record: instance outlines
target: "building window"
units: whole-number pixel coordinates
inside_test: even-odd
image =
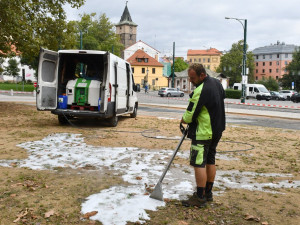
[[[265,66],[265,62],[263,62],[263,66]]]
[[[130,33],[129,38],[129,40],[132,40],[132,35]]]
[[[199,58],[199,62],[201,63],[201,58]]]
[[[148,61],[148,58],[144,58],[144,60],[147,64]]]
[[[269,62],[269,65],[272,66],[272,62]]]
[[[278,62],[277,60],[276,65],[279,65],[279,61]]]
[[[287,69],[284,69],[285,74],[287,71]]]
[[[191,64],[192,63],[192,59],[190,59]]]
[[[141,58],[137,58],[138,63],[139,62],[142,62],[142,59]]]
[[[278,78],[280,77],[276,76],[276,80],[280,79]]]
[[[265,73],[265,69],[262,69],[262,73]]]
[[[280,56],[280,54],[277,54],[277,58],[281,57]]]
[[[156,79],[152,79],[152,85],[155,86],[155,83]]]
[[[155,68],[152,68],[152,74],[155,74]]]
[[[258,73],[258,69],[256,69],[256,73]]]
[[[132,66],[132,73],[134,73],[134,68]]]
[[[256,62],[256,66],[258,66],[258,62]]]
[[[285,65],[288,65],[288,63],[289,62],[285,61]]]
[[[205,58],[203,58],[203,63],[205,63]]]
[[[276,69],[276,73],[280,72],[279,71],[279,69]]]
[[[285,57],[286,58],[288,58],[288,54],[286,52]]]
[[[256,76],[255,80],[258,80],[258,76]]]
[[[272,69],[269,69],[269,73],[272,73]]]
[[[194,62],[196,62],[196,58],[194,58]]]
[[[144,75],[145,71],[145,68],[142,68],[142,72]]]
[[[259,56],[257,54],[256,59],[259,59]]]
[[[269,55],[269,58],[272,59],[272,55]]]
[[[208,63],[210,63],[210,58],[208,58]]]
[[[265,55],[263,55],[263,59],[265,59]]]

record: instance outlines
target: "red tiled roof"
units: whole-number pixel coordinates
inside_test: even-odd
[[[189,56],[194,55],[221,55],[222,53],[222,52],[214,48],[209,48],[211,49],[203,50],[195,50],[189,49],[187,53],[188,56],[191,55]]]
[[[139,49],[129,58],[126,60],[133,66],[154,66],[163,67],[163,64],[159,63],[157,60],[150,56],[146,53],[143,50]],[[143,58],[141,59],[148,58],[148,62],[145,62],[143,59],[142,62],[138,62],[137,59],[139,58]]]

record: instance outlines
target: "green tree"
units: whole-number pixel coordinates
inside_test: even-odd
[[[175,61],[174,68],[175,72],[180,72],[188,68],[190,66],[181,58],[177,58]]]
[[[281,85],[283,89],[291,89],[292,87],[292,82],[294,82],[294,84],[295,90],[300,91],[300,48],[299,48],[293,53],[293,57],[292,61],[284,68],[286,69],[288,73],[284,75],[283,76],[280,80],[279,78],[280,85]]]
[[[97,18],[96,12],[90,14],[85,14],[81,15],[81,20],[77,24],[77,35],[81,30],[82,34],[83,49],[90,50],[114,51],[114,54],[121,56],[121,51],[125,48],[120,42],[119,36],[115,32],[114,28],[114,24],[110,22],[106,14],[102,14]],[[77,46],[79,49],[79,42]]]
[[[275,78],[269,77],[269,79],[264,79],[257,81],[258,84],[262,84],[270,91],[278,91],[279,87],[279,86],[278,82],[274,79]]]
[[[243,40],[241,40],[237,43],[233,43],[231,48],[228,53],[227,53],[221,57],[221,61],[219,66],[216,71],[220,73],[222,73],[229,77],[230,77],[230,81],[229,85],[231,86],[235,83],[240,83],[242,79],[242,71],[243,49]],[[251,51],[247,52],[247,56],[246,67],[249,68],[248,80],[249,84],[254,82],[254,57]],[[247,48],[248,50],[248,45]]]
[[[4,73],[2,74],[15,77],[19,75],[20,70],[18,66],[19,64],[16,59],[12,58],[8,60],[8,66],[4,67]]]
[[[0,76],[4,70],[3,66],[4,60],[4,59],[0,57]]]
[[[71,23],[66,23],[66,14],[63,8],[64,4],[70,4],[71,7],[76,8],[80,7],[86,0],[58,0],[54,1],[44,0],[10,0],[8,1],[0,0],[0,48],[3,52],[2,56],[7,58],[7,53],[9,53],[11,45],[16,45],[17,51],[21,52],[22,62],[36,69],[37,59],[39,52],[41,46],[53,50],[58,50],[59,48],[72,47],[74,44],[75,37],[74,32],[74,28]]]

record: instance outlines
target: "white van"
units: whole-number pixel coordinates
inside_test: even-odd
[[[260,84],[246,84],[246,97],[247,99],[251,98],[255,98],[258,100],[264,100],[268,101],[271,99],[271,95],[269,91],[268,91],[264,85]],[[235,90],[242,90],[242,84],[240,83],[234,83],[233,88]]]
[[[140,88],[134,82],[132,71],[130,64],[124,60],[108,52],[88,50],[61,50],[57,52],[41,49],[39,58],[38,77],[36,101],[38,110],[49,110],[54,114],[58,115],[58,119],[61,125],[67,123],[69,119],[82,117],[103,118],[108,120],[110,126],[117,126],[118,120],[118,116],[128,114],[133,118],[137,116],[138,102],[136,93]]]

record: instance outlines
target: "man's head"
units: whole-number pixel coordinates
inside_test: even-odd
[[[191,64],[188,70],[188,74],[190,82],[194,85],[196,86],[200,84],[206,77],[206,71],[202,64],[192,63],[194,64]]]

